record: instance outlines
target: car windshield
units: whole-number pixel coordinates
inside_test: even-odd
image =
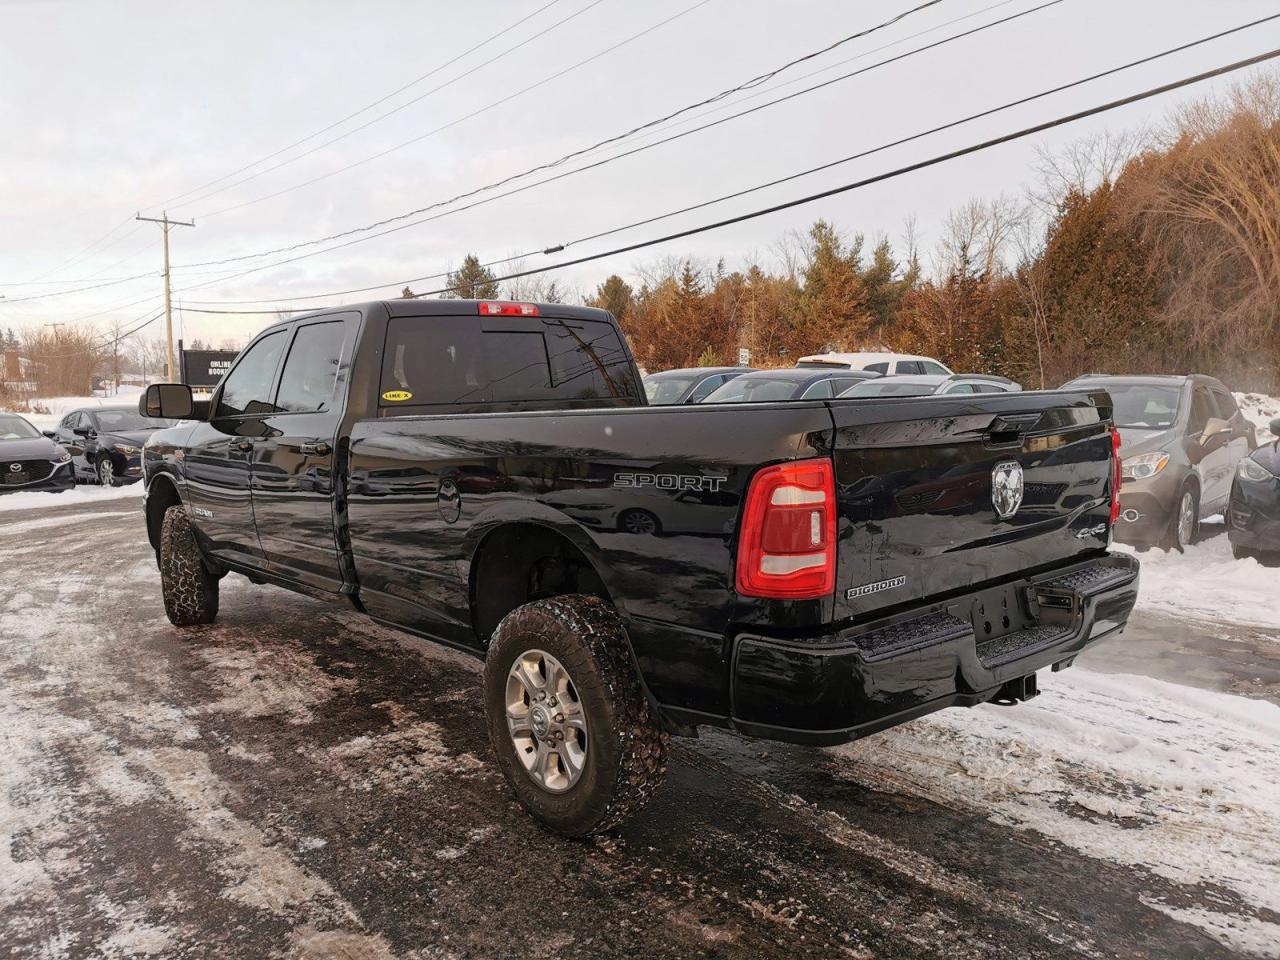
[[[749,376],[741,376],[723,385],[708,396],[703,402],[709,403],[756,402],[786,401],[792,399],[808,381],[808,379],[779,377],[758,378]]]
[[[895,382],[889,378],[884,380],[870,380],[856,385],[840,394],[840,398],[888,396],[923,396],[933,394],[936,388],[928,384]]]
[[[0,414],[0,440],[7,440],[36,438],[42,435],[32,425],[23,418],[18,416]]]
[[[648,402],[652,405],[676,404],[696,378],[691,376],[686,377],[670,376],[651,376],[644,379],[644,388]]]
[[[1117,427],[1150,430],[1168,430],[1177,422],[1181,393],[1178,387],[1143,384],[1120,384],[1101,381],[1094,384],[1108,390],[1114,404],[1113,417]]]
[[[174,425],[174,421],[163,420],[155,418],[145,418],[135,411],[127,410],[104,409],[95,411],[96,418],[102,430],[111,432],[128,431],[151,431]]]

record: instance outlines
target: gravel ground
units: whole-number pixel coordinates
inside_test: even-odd
[[[491,761],[479,705],[479,662],[369,624],[349,610],[227,577],[217,625],[178,632],[167,621],[136,501],[0,512],[0,957],[279,957],[369,959],[443,957],[811,957],[888,958],[1220,957],[1275,954],[1280,914],[1253,888],[1276,849],[1275,833],[1257,832],[1252,884],[1221,874],[1226,834],[1213,830],[1213,798],[1190,810],[1201,818],[1185,829],[1206,852],[1202,873],[1135,862],[1133,832],[1149,829],[1142,795],[1160,791],[1055,753],[989,718],[1050,715],[982,708],[946,721],[927,719],[850,747],[821,751],[749,741],[721,732],[676,742],[670,778],[654,803],[620,830],[591,842],[566,841],[542,830],[519,810]],[[1246,631],[1207,632],[1150,613],[1132,631],[1141,645],[1090,654],[1087,670],[1131,674],[1150,661],[1164,679],[1275,701],[1280,647]],[[1019,742],[1066,783],[1088,783],[1087,808],[1050,791],[1056,826],[991,799],[991,773],[949,756],[1016,758]],[[1106,790],[1128,805],[1098,808],[1097,792]],[[1116,838],[1117,856],[1098,848],[1097,831]],[[1095,681],[1090,697],[1106,712],[1109,693]],[[1045,689],[1067,682],[1070,672],[1043,678]],[[1092,831],[1084,842],[1062,824]]]

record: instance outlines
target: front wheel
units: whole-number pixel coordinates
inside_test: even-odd
[[[568,836],[585,836],[615,827],[648,802],[666,776],[667,740],[638,682],[621,622],[611,605],[588,595],[565,595],[532,602],[512,611],[496,629],[486,657],[484,688],[489,736],[500,767],[521,805],[540,822]]]
[[[114,463],[110,456],[104,456],[98,461],[97,473],[99,484],[105,487],[110,487],[115,485]]]
[[[163,517],[160,540],[159,559],[164,607],[170,622],[176,626],[187,626],[212,623],[217,615],[219,600],[219,588],[218,577],[207,569],[195,536],[194,528],[184,506],[178,504],[169,507]]]
[[[1162,545],[1167,549],[1181,552],[1196,540],[1199,527],[1199,496],[1196,487],[1188,483],[1181,490]]]

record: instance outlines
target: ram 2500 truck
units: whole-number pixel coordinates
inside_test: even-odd
[[[185,385],[152,385],[140,400],[141,413],[184,421],[153,436],[144,449],[147,530],[158,559],[166,612],[176,626],[209,623],[217,614],[219,579],[228,572],[350,605],[378,622],[483,656],[485,711],[496,758],[520,802],[543,823],[580,836],[616,824],[650,798],[665,772],[667,738],[715,725],[758,737],[817,745],[851,740],[945,707],[1034,697],[1038,669],[1067,667],[1084,647],[1123,629],[1136,597],[1139,569],[1133,557],[1108,553],[1117,502],[1117,437],[1106,392],[1077,391],[649,407],[625,339],[609,313],[569,305],[405,299],[348,307],[275,323],[248,344],[208,401],[196,402]]]

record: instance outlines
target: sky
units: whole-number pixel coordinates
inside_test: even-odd
[[[477,0],[471,3],[190,0],[0,0],[0,306],[0,329],[55,323],[133,327],[162,309],[160,228],[134,214],[196,221],[171,233],[176,332],[188,339],[243,341],[276,317],[262,313],[197,314],[193,308],[240,311],[356,302],[397,295],[407,279],[443,273],[471,252],[485,262],[528,252],[524,266],[540,266],[663,235],[847,183],[1280,46],[1280,20],[1024,106],[758,192],[546,255],[547,248],[786,176],[1278,11],[1261,0],[1069,0],[719,125],[505,198],[479,193],[488,202],[388,234],[314,255],[334,242],[221,265],[211,262],[302,244],[450,199],[656,120],[920,6],[925,0],[647,0]],[[909,220],[925,253],[936,243],[947,212],[972,198],[1017,197],[1036,181],[1037,156],[1101,132],[1157,127],[1179,104],[1226,88],[1228,79],[1213,81],[941,165],[768,216],[553,273],[561,287],[587,295],[611,272],[635,281],[648,263],[685,255],[734,268],[751,259],[772,260],[780,237],[824,217],[844,232],[900,243]],[[942,0],[661,127],[668,136],[1039,5],[1045,0]],[[652,131],[553,168],[558,174],[662,138]],[[377,291],[326,297],[315,295],[377,284]],[[137,335],[159,335],[162,320]]]

